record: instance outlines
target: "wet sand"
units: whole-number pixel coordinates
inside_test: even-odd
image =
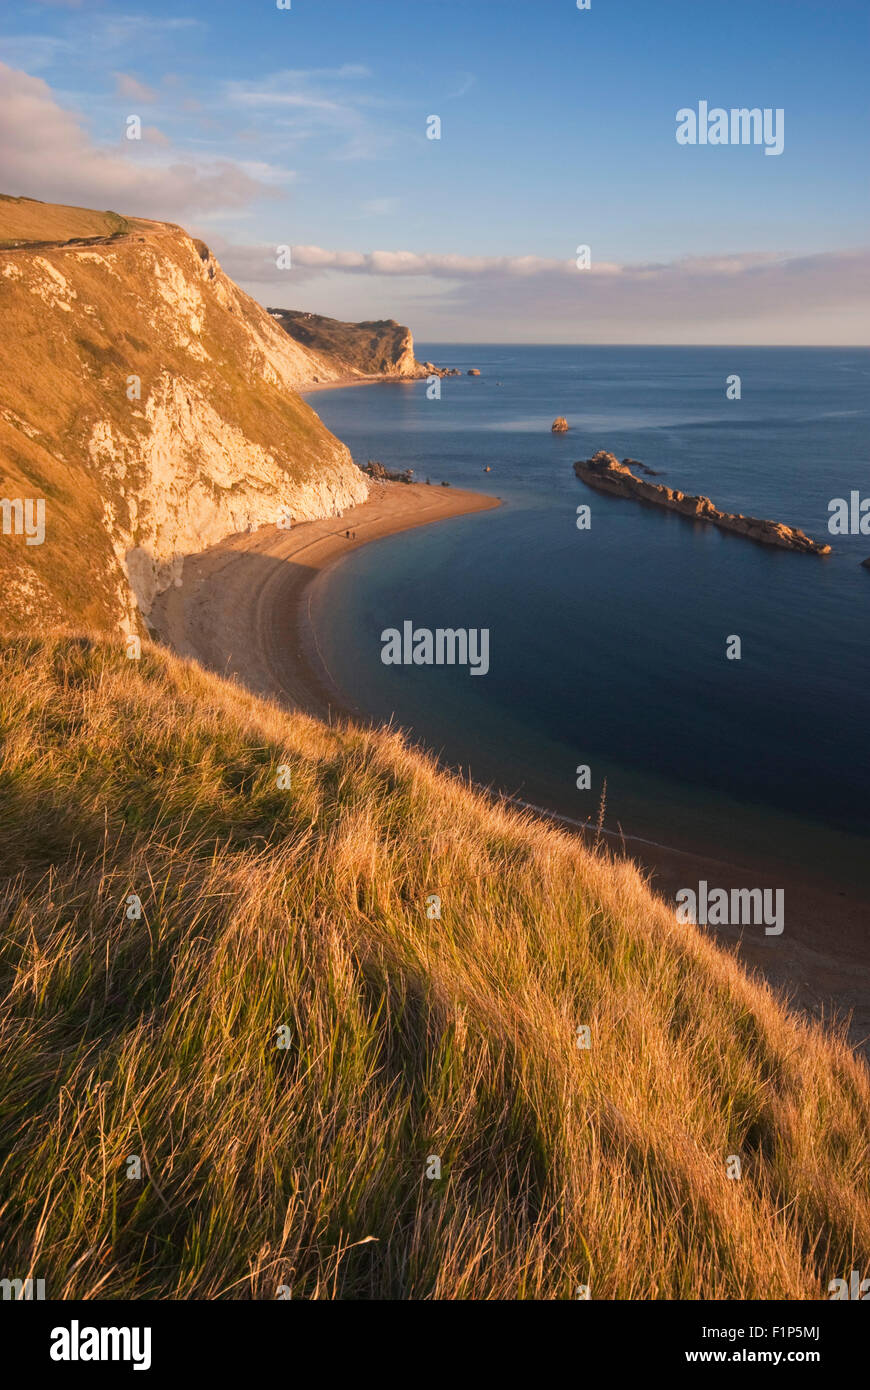
[[[203,553],[185,558],[182,587],[168,589],[156,602],[150,618],[158,637],[178,652],[264,696],[324,720],[348,717],[372,723],[335,684],[320,651],[310,612],[312,584],[358,546],[396,532],[499,506],[499,499],[458,489],[420,484],[372,483],[368,501],[340,517],[296,524],[289,532],[270,527],[232,537]],[[766,872],[760,863],[738,865],[720,860],[715,852],[691,852],[638,839],[607,837],[609,847],[634,859],[649,875],[652,887],[673,905],[676,892],[706,879],[711,887],[784,887],[787,922],[782,936],[765,936],[763,927],[707,928],[727,944],[739,947],[740,958],[794,998],[795,1003],[817,1017],[850,1016],[852,1044],[863,1047],[870,1036],[870,947],[865,896],[854,890],[832,892],[812,871],[788,878]]]

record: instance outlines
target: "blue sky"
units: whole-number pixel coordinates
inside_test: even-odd
[[[284,12],[271,0],[151,0],[140,8],[113,0],[11,0],[0,19],[0,185],[6,191],[177,220],[211,241],[229,271],[264,302],[352,317],[400,317],[422,338],[529,341],[866,342],[868,110],[868,7],[865,0],[735,0],[727,5],[698,0],[593,0],[587,12],[570,0],[437,0],[297,0]],[[760,146],[679,146],[674,114],[703,100],[712,106],[784,109],[784,153],[768,157]],[[128,114],[141,116],[145,136],[139,144],[123,138]],[[293,270],[276,269],[275,247],[293,246]],[[579,243],[591,247],[591,274],[573,264]],[[426,118],[436,113],[442,120],[442,139],[426,140]]]

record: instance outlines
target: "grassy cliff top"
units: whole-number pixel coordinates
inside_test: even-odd
[[[829,1280],[866,1267],[870,1256],[870,1080],[843,1042],[798,1019],[713,943],[654,899],[632,867],[586,851],[575,838],[480,798],[390,734],[327,726],[290,715],[146,643],[139,662],[101,639],[53,637],[6,641],[0,649],[0,858],[8,877],[0,897],[0,1192],[2,1268],[45,1278],[48,1297],[274,1297],[281,1283],[300,1297],[573,1297],[587,1283],[594,1298],[823,1298]],[[728,1180],[728,1156],[741,1157],[742,1178]]]
[[[115,236],[129,232],[133,226],[140,225],[138,220],[125,218],[116,213],[42,202],[28,198],[0,195],[0,245],[7,247],[35,242],[62,242],[73,239]]]

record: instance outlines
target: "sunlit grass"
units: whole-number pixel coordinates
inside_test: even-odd
[[[532,818],[491,804],[442,774],[396,735],[330,727],[282,711],[145,643],[140,663],[101,639],[7,640],[0,655],[0,852],[6,877],[0,898],[0,1275],[46,1278],[48,1297],[247,1297],[390,1298],[571,1298],[587,1283],[594,1298],[825,1297],[829,1280],[867,1267],[870,1250],[870,1076],[843,1041],[799,1019],[692,925],[679,924],[633,869]],[[728,1155],[741,1156],[743,1178],[727,1178]],[[291,789],[277,789],[278,765],[292,767]],[[428,1157],[441,1157],[442,1179],[426,1178]],[[141,919],[125,915],[129,895],[141,898]],[[441,897],[441,919],[426,916],[429,895]],[[577,1047],[578,1026],[591,1028],[591,1049]],[[126,1177],[131,1155],[142,1159],[141,1179]]]

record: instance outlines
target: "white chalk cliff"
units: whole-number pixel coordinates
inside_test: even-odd
[[[295,392],[311,379],[336,379],[341,368],[301,345],[225,275],[209,249],[176,226],[132,220],[110,237],[23,244],[0,251],[0,313],[4,327],[0,376],[0,491],[5,498],[46,498],[46,540],[38,547],[11,533],[0,536],[4,623],[27,630],[44,621],[139,631],[156,594],[183,576],[183,558],[235,532],[280,522],[284,516],[306,519],[337,514],[366,498],[368,483],[343,446]],[[3,203],[0,199],[0,242],[3,237]]]

